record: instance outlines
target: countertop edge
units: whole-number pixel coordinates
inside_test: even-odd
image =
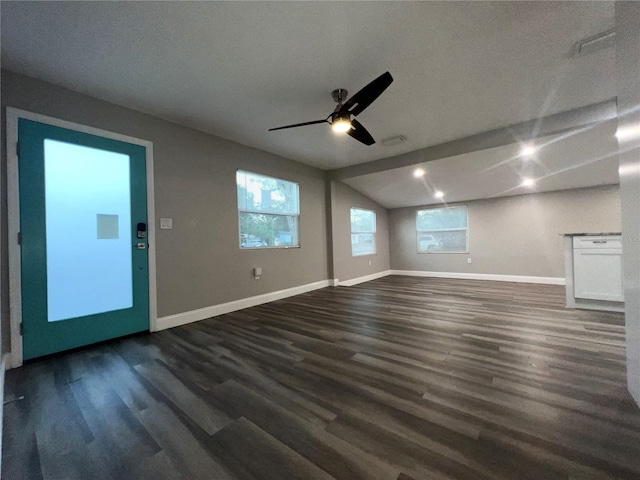
[[[620,236],[622,232],[606,232],[590,233],[586,233],[583,232],[579,233],[569,233],[559,234],[562,236],[614,236]]]

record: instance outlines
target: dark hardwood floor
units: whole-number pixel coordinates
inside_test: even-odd
[[[335,479],[460,479],[471,480],[640,479],[640,411],[626,392],[623,315],[564,309],[564,287],[391,276],[354,287],[329,288],[158,333],[129,338],[31,363],[6,375],[2,475],[5,480],[36,479]]]

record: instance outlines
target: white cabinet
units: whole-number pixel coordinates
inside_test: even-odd
[[[573,269],[574,295],[575,299],[581,299],[620,302],[624,302],[622,279],[622,249],[620,236],[579,236],[573,237]]]

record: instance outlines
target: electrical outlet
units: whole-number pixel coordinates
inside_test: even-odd
[[[472,259],[470,258],[471,257],[467,258],[467,263],[470,264],[472,263]]]
[[[370,259],[368,263],[369,265],[370,267],[372,265],[372,261]]]

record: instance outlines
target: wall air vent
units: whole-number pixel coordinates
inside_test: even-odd
[[[406,141],[408,139],[404,136],[402,135],[398,135],[396,136],[385,139],[384,139],[380,142],[385,146],[392,146],[400,144]]]
[[[613,46],[615,42],[616,31],[612,29],[582,40],[576,43],[574,47],[573,56],[576,57],[588,54]]]

